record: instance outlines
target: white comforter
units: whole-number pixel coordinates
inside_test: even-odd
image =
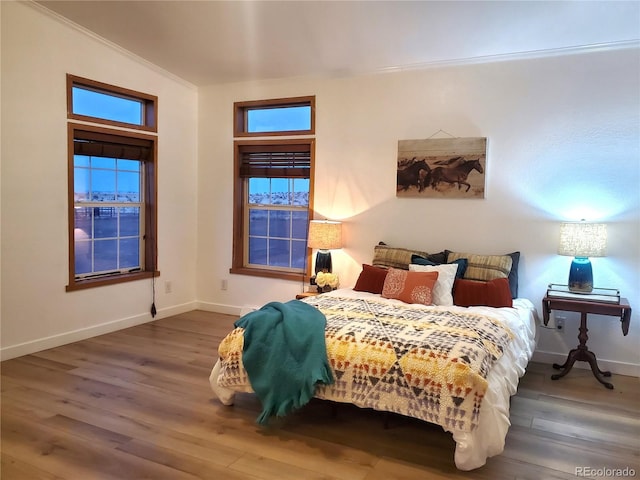
[[[510,425],[509,414],[509,399],[516,392],[519,379],[523,374],[535,348],[535,340],[537,317],[533,304],[528,299],[514,299],[514,308],[470,307],[451,307],[425,306],[424,309],[449,309],[482,313],[499,319],[510,329],[514,336],[503,355],[494,365],[487,377],[488,387],[482,405],[478,427],[471,432],[451,430],[456,443],[455,460],[457,468],[464,470],[472,470],[485,464],[487,458],[501,453],[504,448],[505,438]],[[252,392],[250,386],[245,385],[236,387],[232,390],[217,384],[220,371],[220,360],[213,367],[209,380],[213,390],[223,404],[232,405],[235,391]],[[381,296],[344,288],[324,295],[334,295],[344,297],[374,298],[379,301]],[[384,300],[393,303],[403,303],[397,300]]]

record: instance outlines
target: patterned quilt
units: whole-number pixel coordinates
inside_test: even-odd
[[[488,316],[451,309],[424,309],[409,305],[393,305],[381,301],[320,295],[303,300],[324,312],[327,319],[325,334],[328,357],[336,383],[329,385],[318,385],[314,397],[405,415],[438,424],[448,431],[471,431],[477,428],[482,401],[487,388],[487,375],[491,367],[500,357],[514,335],[497,320]],[[231,389],[249,385],[249,379],[242,365],[243,329],[235,329],[220,344],[221,369],[217,384]]]

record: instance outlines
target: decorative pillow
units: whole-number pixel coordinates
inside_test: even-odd
[[[517,298],[518,294],[518,269],[520,256],[520,252],[516,251],[508,254],[498,256],[474,255],[474,268],[471,273],[465,272],[464,279],[488,280],[495,278],[499,278],[505,275],[494,276],[496,271],[494,269],[494,275],[486,275],[486,272],[482,272],[483,269],[495,268],[495,264],[493,267],[488,265],[489,261],[499,263],[498,259],[492,257],[511,257],[511,265],[507,272],[512,298]],[[471,254],[455,252],[444,250],[448,263],[457,258],[468,258],[469,263],[470,268],[473,260],[469,257]],[[499,268],[504,273],[504,265]],[[491,256],[491,259],[486,258]],[[486,263],[485,267],[482,266]]]
[[[433,304],[433,292],[438,276],[438,272],[412,272],[400,269],[389,268],[384,284],[381,297],[400,300],[406,303],[418,303],[428,305]]]
[[[453,296],[454,304],[460,306],[466,307],[473,306],[505,307],[513,307],[512,297],[507,278],[498,278],[486,282],[473,280],[461,279],[457,279],[454,284]]]
[[[449,306],[453,305],[453,297],[452,293],[454,282],[458,268],[457,264],[427,265],[409,264],[409,271],[422,272],[438,272],[438,277],[433,290],[433,296],[432,301],[434,305],[438,305]]]
[[[449,264],[457,264],[456,278],[463,278],[469,261],[465,258],[461,258],[448,263]],[[412,264],[421,265],[436,265],[447,264],[447,262],[435,262],[417,255],[412,255],[411,262]]]
[[[374,253],[372,265],[385,268],[396,268],[408,270],[411,262],[411,256],[415,254],[429,259],[438,263],[446,263],[446,256],[444,252],[431,255],[425,252],[403,248],[391,247],[381,242],[374,247]]]
[[[518,269],[520,256],[520,252],[516,251],[508,254],[512,259],[512,266],[508,277],[509,281],[510,291],[511,289],[512,298],[518,298]]]
[[[387,269],[371,266],[372,265],[362,264],[363,269],[353,289],[357,291],[363,291],[377,294],[381,294],[388,271]]]

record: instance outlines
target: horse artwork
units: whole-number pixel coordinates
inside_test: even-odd
[[[472,138],[457,138],[414,140],[402,140],[398,142],[397,173],[396,197],[442,198],[484,198],[486,159],[486,137]]]
[[[397,190],[407,191],[411,187],[417,187],[419,192],[423,192],[426,180],[427,187],[430,183],[430,167],[426,164],[425,160],[418,160],[414,157],[404,168],[398,168],[397,173]],[[402,162],[406,164],[408,162]]]
[[[466,186],[465,192],[468,192],[471,187],[466,181],[469,174],[472,170],[477,170],[480,174],[484,174],[484,170],[478,159],[472,160],[465,160],[453,167],[437,167],[431,171],[431,177],[430,186],[436,190],[438,185],[441,182],[445,182],[451,184],[457,184],[459,189],[461,189],[462,185]]]

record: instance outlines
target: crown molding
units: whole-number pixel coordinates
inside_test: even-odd
[[[90,30],[47,8],[47,7],[33,0],[28,0],[24,3],[53,19],[85,35],[102,44],[124,56],[129,58],[162,75],[193,90],[198,90],[198,87],[192,83],[157,65],[110,41]]]
[[[613,42],[548,49],[537,50],[500,54],[455,59],[430,62],[421,62],[412,64],[384,67],[368,73],[385,73],[446,67],[451,67],[491,63],[534,59],[552,57],[585,54],[598,52],[631,49],[640,49],[640,39],[614,42]]]

